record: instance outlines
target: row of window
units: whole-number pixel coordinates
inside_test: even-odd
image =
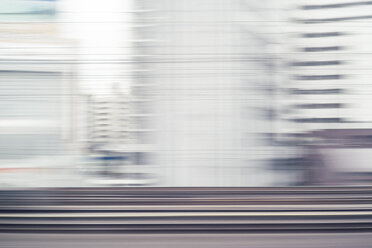
[[[339,65],[343,64],[343,61],[337,60],[327,60],[325,61],[306,61],[294,62],[290,65],[295,66],[324,66],[335,65]]]
[[[330,4],[314,5],[307,5],[301,6],[301,9],[306,10],[322,9],[341,8],[348,7],[363,6],[372,5],[372,1],[361,1],[357,2],[341,3]]]
[[[340,46],[326,46],[324,47],[305,47],[301,49],[304,52],[324,52],[337,51],[344,50],[344,47]]]
[[[362,16],[350,16],[346,17],[328,18],[312,19],[308,19],[298,20],[298,21],[303,23],[306,24],[327,23],[333,22],[348,21],[361,20],[372,19],[372,15],[366,15]]]
[[[344,106],[343,104],[339,103],[323,103],[321,104],[298,104],[293,106],[294,108],[305,109],[326,109],[339,108],[343,108]]]
[[[345,90],[336,88],[337,89],[313,89],[309,90],[299,89],[291,89],[289,90],[290,94],[298,94],[302,95],[313,94],[340,94],[345,92],[343,91]]]
[[[306,33],[302,34],[302,37],[309,38],[316,38],[327,37],[331,37],[342,36],[346,34],[339,32],[323,32],[321,33]]]
[[[297,80],[335,80],[342,79],[346,76],[338,74],[331,74],[329,75],[296,75],[293,77]]]
[[[338,123],[347,122],[342,118],[297,118],[295,119],[291,119],[291,121],[299,123]]]

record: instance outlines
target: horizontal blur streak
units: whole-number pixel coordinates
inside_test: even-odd
[[[192,247],[273,248],[308,247],[369,248],[372,241],[372,88],[371,80],[372,42],[372,0],[344,0],[338,3],[327,0],[75,0],[0,0],[0,248],[24,247],[47,248],[87,247],[162,247],[181,248]]]
[[[16,247],[61,248],[65,247],[78,248],[99,248],[103,245],[115,248],[121,248],[123,245],[134,248],[145,248],[149,247],[158,248],[170,247],[179,248],[190,247],[223,248],[227,247],[236,248],[250,247],[271,248],[276,248],[280,247],[287,248],[295,248],[299,247],[306,248],[323,247],[328,248],[332,247],[343,248],[347,248],[351,247],[358,248],[369,248],[372,238],[369,233],[359,234],[355,233],[329,234],[331,233],[313,234],[282,234],[278,235],[272,234],[206,234],[175,234],[171,235],[167,234],[143,234],[139,235],[133,234],[57,234],[51,234],[47,235],[43,234],[7,234],[0,234],[1,243],[0,248]]]
[[[107,188],[86,188],[39,190],[13,190],[0,192],[0,231],[11,232],[44,232],[49,233],[92,232],[134,232],[138,233],[149,232],[257,232],[261,233],[270,232],[280,233],[285,232],[372,232],[372,187],[317,187],[295,188],[290,188],[172,188],[133,188],[129,189]]]
[[[369,20],[372,12],[370,1],[335,3],[319,0],[261,0],[178,0],[174,2],[167,0],[108,0],[104,1],[70,0],[0,0],[0,186],[5,188],[20,187],[127,187],[131,186],[186,187],[234,187],[333,186],[371,185],[372,179],[372,94],[370,70],[372,33]]]

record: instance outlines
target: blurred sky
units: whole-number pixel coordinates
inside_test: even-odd
[[[95,94],[107,94],[111,89],[111,85],[119,82],[125,92],[129,89],[129,79],[125,79],[130,72],[130,66],[119,62],[129,61],[131,52],[131,28],[132,0],[107,0],[103,1],[81,0],[59,0],[59,17],[58,21],[62,23],[61,28],[63,37],[67,38],[76,39],[78,43],[78,59],[80,60],[77,68],[79,80],[83,91]]]

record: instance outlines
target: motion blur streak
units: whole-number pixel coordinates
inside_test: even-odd
[[[0,230],[4,232],[65,233],[83,232],[158,233],[197,233],[230,232],[265,233],[269,232],[282,233],[304,232],[308,233],[341,232],[372,232],[372,202],[372,187],[338,188],[328,188],[174,188],[133,188],[129,189],[105,188],[38,190],[22,190],[2,191],[1,196],[2,202],[0,210]]]
[[[0,248],[113,247],[180,247],[301,248],[371,248],[372,242],[372,0],[70,0],[0,0]]]
[[[367,248],[372,240],[372,187],[297,187],[253,188],[142,188],[65,188],[43,189],[22,189],[4,190],[0,192],[0,247],[102,247],[103,244],[110,247],[148,247],[245,247],[350,247]]]
[[[135,186],[184,187],[254,187],[334,185],[370,185],[372,178],[372,104],[369,68],[372,54],[370,20],[372,6],[369,2],[331,3],[327,0],[176,0],[111,0],[101,1],[79,0],[0,0],[0,187],[60,187]]]
[[[0,234],[0,238],[4,248],[15,247],[50,248],[48,247],[62,248],[66,247],[77,248],[97,248],[105,246],[116,248],[126,247],[141,248],[151,247],[156,248],[172,247],[179,248],[191,247],[222,248],[228,247],[237,248],[253,247],[268,248],[278,248],[276,247],[295,248],[299,247],[308,248],[320,247],[333,248],[346,248],[350,247],[359,248],[369,248],[372,239],[370,234],[343,234],[280,234],[220,234],[216,235],[206,234],[175,234],[171,235],[167,234],[143,234],[139,235],[135,234],[122,234],[118,235],[108,234],[96,234],[92,235],[82,234],[53,234],[49,235],[39,234],[34,235],[24,234]]]

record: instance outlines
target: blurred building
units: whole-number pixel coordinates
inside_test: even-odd
[[[100,184],[119,185],[148,185],[154,183],[154,178],[147,173],[145,160],[150,150],[145,144],[141,144],[138,140],[138,133],[139,127],[135,123],[136,118],[143,115],[136,114],[133,110],[133,99],[129,94],[120,92],[121,91],[115,86],[110,94],[100,95],[89,95],[86,100],[85,107],[86,113],[83,113],[86,117],[85,123],[86,139],[85,149],[90,158],[102,165],[98,170],[103,171],[106,177],[105,180],[99,180],[96,182]]]
[[[93,150],[100,147],[115,144],[126,144],[131,143],[130,130],[130,122],[129,118],[130,114],[129,112],[130,100],[127,95],[115,92],[113,95],[104,95],[88,96],[87,103],[87,135],[88,147]]]
[[[327,0],[301,0],[297,1],[289,1],[290,32],[287,34],[288,80],[282,82],[282,95],[283,103],[280,115],[282,120],[280,131],[284,137],[292,139],[296,137],[301,140],[315,130],[326,129],[340,129],[369,128],[372,120],[372,103],[370,96],[372,92],[371,79],[369,68],[372,58],[371,54],[372,50],[370,45],[372,41],[371,26],[371,21],[372,6],[369,1],[345,1],[338,3]]]
[[[372,60],[370,44],[372,40],[371,29],[371,21],[372,5],[367,1],[346,1],[339,3],[327,0],[289,0],[283,2],[283,6],[287,11],[287,21],[283,22],[287,29],[283,36],[287,42],[282,42],[282,55],[284,63],[282,68],[281,79],[278,85],[277,132],[278,142],[292,144],[294,150],[301,154],[298,158],[277,160],[277,168],[284,168],[295,175],[299,183],[318,184],[337,183],[336,175],[355,172],[369,172],[365,165],[370,160],[366,155],[366,147],[349,145],[360,139],[362,133],[368,133],[372,120],[372,102],[370,98],[372,87],[370,83],[371,76],[368,71]],[[348,163],[349,169],[345,167],[346,163],[341,162],[335,158],[335,154]],[[311,179],[303,177],[304,173],[313,175]],[[336,150],[326,146],[338,144]]]
[[[277,61],[275,54],[277,45],[276,30],[279,26],[275,14],[275,1],[207,0],[184,0],[180,1],[162,0],[137,0],[135,14],[135,81],[132,88],[133,97],[139,101],[133,106],[140,115],[136,124],[142,128],[138,132],[141,142],[153,146],[149,168],[160,177],[159,181],[161,185],[183,186],[235,186],[268,185],[273,184],[275,180],[269,169],[272,158],[289,155],[282,151],[278,152],[273,146],[271,138],[275,128],[274,115]]]
[[[3,166],[11,165],[22,166],[41,166],[46,160],[46,164],[54,164],[56,156],[68,157],[69,151],[73,150],[75,129],[74,108],[76,87],[74,77],[74,52],[75,44],[70,40],[61,39],[58,35],[58,24],[54,22],[55,18],[55,1],[21,1],[17,0],[11,1],[1,0],[0,5],[0,48],[1,52],[0,75],[1,81],[0,90],[1,94],[0,103],[2,107],[0,113],[0,157]]]

